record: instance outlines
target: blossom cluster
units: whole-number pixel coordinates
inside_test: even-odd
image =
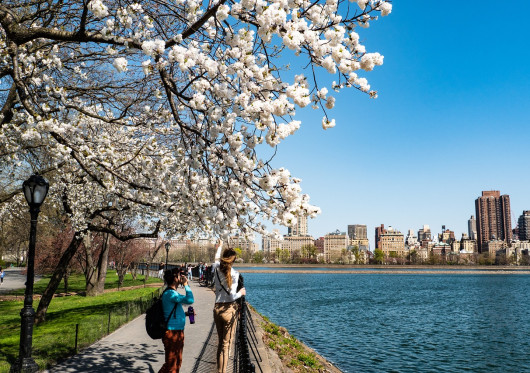
[[[336,98],[329,93],[352,87],[375,97],[366,78],[358,74],[383,64],[383,55],[367,52],[356,29],[392,12],[391,2],[382,0],[358,0],[352,4],[344,0],[243,0],[232,2],[221,0],[209,4],[192,0],[175,0],[164,12],[156,0],[122,6],[106,0],[89,0],[85,7],[57,10],[57,24],[49,25],[50,32],[18,45],[16,53],[1,55],[0,67],[14,70],[13,81],[24,100],[11,119],[0,127],[0,144],[3,159],[22,168],[28,166],[19,160],[28,155],[28,149],[39,149],[48,155],[49,168],[61,172],[51,190],[56,202],[67,199],[74,207],[70,216],[77,230],[86,227],[91,215],[111,204],[140,225],[151,226],[159,220],[167,232],[175,235],[202,232],[221,235],[267,233],[263,220],[285,225],[294,225],[300,215],[315,217],[320,211],[301,190],[301,181],[284,168],[272,166],[273,159],[263,156],[300,128],[302,123],[295,119],[297,109],[309,106],[323,111],[322,128],[329,129],[336,125],[326,111],[334,109]],[[297,59],[317,72],[292,74],[284,64],[286,55]],[[325,88],[321,76],[327,73],[336,76],[337,81]],[[27,27],[46,24],[37,12]],[[6,28],[0,35],[0,43],[5,47],[8,40]],[[82,27],[78,23],[87,10],[89,18]],[[16,0],[11,0],[14,13],[19,9]],[[57,29],[68,30],[59,35]]]

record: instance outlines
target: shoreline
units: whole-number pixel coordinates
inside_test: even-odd
[[[266,273],[289,274],[368,274],[448,274],[452,275],[456,274],[467,275],[471,274],[476,275],[503,275],[507,274],[514,275],[530,275],[530,267],[526,266],[517,267],[515,266],[501,266],[497,267],[487,266],[457,266],[451,265],[423,266],[419,265],[409,266],[394,266],[382,265],[378,266],[370,265],[321,265],[317,264],[307,265],[279,264],[256,265],[254,264],[238,264],[237,268],[240,273]]]
[[[253,316],[255,325],[258,330],[259,338],[264,342],[268,339],[264,324],[267,323],[277,326],[283,337],[290,338],[295,338],[305,352],[314,356],[321,365],[320,369],[311,368],[306,366],[302,367],[302,371],[308,373],[343,373],[340,369],[325,357],[299,339],[292,336],[286,328],[270,321],[249,303],[249,309]],[[265,349],[267,356],[266,360],[271,373],[291,373],[300,371],[296,367],[290,366],[288,359],[280,357],[277,350],[268,345],[265,345]],[[295,348],[291,348],[296,356],[297,354]],[[268,368],[263,370],[267,372]]]
[[[282,270],[252,270],[238,269],[238,272],[243,274],[248,273],[258,273],[281,274],[359,274],[369,275],[380,274],[390,274],[401,275],[405,274],[422,275],[420,274],[443,275],[530,275],[530,271],[495,271],[483,270],[479,271],[475,270],[438,270],[434,271],[424,270],[344,270],[340,271],[336,270],[288,270],[290,269]]]
[[[505,265],[501,266],[493,265],[427,265],[429,264],[421,265],[364,265],[342,264],[286,264],[272,263],[268,264],[256,263],[237,263],[233,266],[240,268],[249,267],[258,267],[271,268],[275,267],[280,268],[315,268],[338,269],[344,268],[349,269],[386,269],[390,270],[395,269],[463,269],[471,270],[484,269],[495,271],[494,270],[516,270],[530,271],[530,266],[515,266]]]

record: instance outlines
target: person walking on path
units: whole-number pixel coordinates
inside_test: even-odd
[[[184,344],[184,329],[186,321],[186,316],[182,304],[191,304],[195,301],[186,277],[180,268],[174,268],[164,273],[164,278],[169,290],[164,291],[162,298],[165,319],[168,320],[166,332],[162,339],[165,352],[165,363],[159,371],[159,373],[179,373],[182,363],[182,355]],[[180,283],[183,285],[187,295],[178,294],[177,289]]]
[[[215,263],[211,266],[214,273],[215,291],[216,296],[213,314],[218,336],[217,359],[217,373],[225,373],[228,361],[231,341],[235,328],[238,305],[236,300],[247,293],[244,287],[238,291],[239,274],[232,266],[236,258],[236,253],[234,249],[228,248],[223,251],[221,256],[222,246],[222,241],[220,243],[215,256]]]
[[[187,271],[188,276],[188,280],[191,281],[193,280],[192,271],[192,265],[190,264],[188,264]]]
[[[5,275],[4,271],[2,267],[0,267],[0,285],[2,285],[3,284],[4,276]]]
[[[159,269],[158,276],[160,279],[163,279],[164,274],[165,264],[161,262],[159,265]]]

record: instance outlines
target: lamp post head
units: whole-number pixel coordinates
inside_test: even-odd
[[[33,175],[23,183],[23,187],[24,195],[29,206],[34,208],[38,208],[43,202],[47,195],[49,188],[49,184],[42,176],[38,175]]]
[[[170,243],[168,242],[165,243],[166,252],[169,252],[170,247]]]

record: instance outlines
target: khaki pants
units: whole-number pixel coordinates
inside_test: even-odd
[[[218,339],[217,360],[217,373],[225,373],[228,361],[230,346],[233,334],[235,331],[235,327],[237,320],[237,311],[238,307],[236,302],[230,303],[216,303],[214,307],[214,322],[215,322],[219,340]]]

